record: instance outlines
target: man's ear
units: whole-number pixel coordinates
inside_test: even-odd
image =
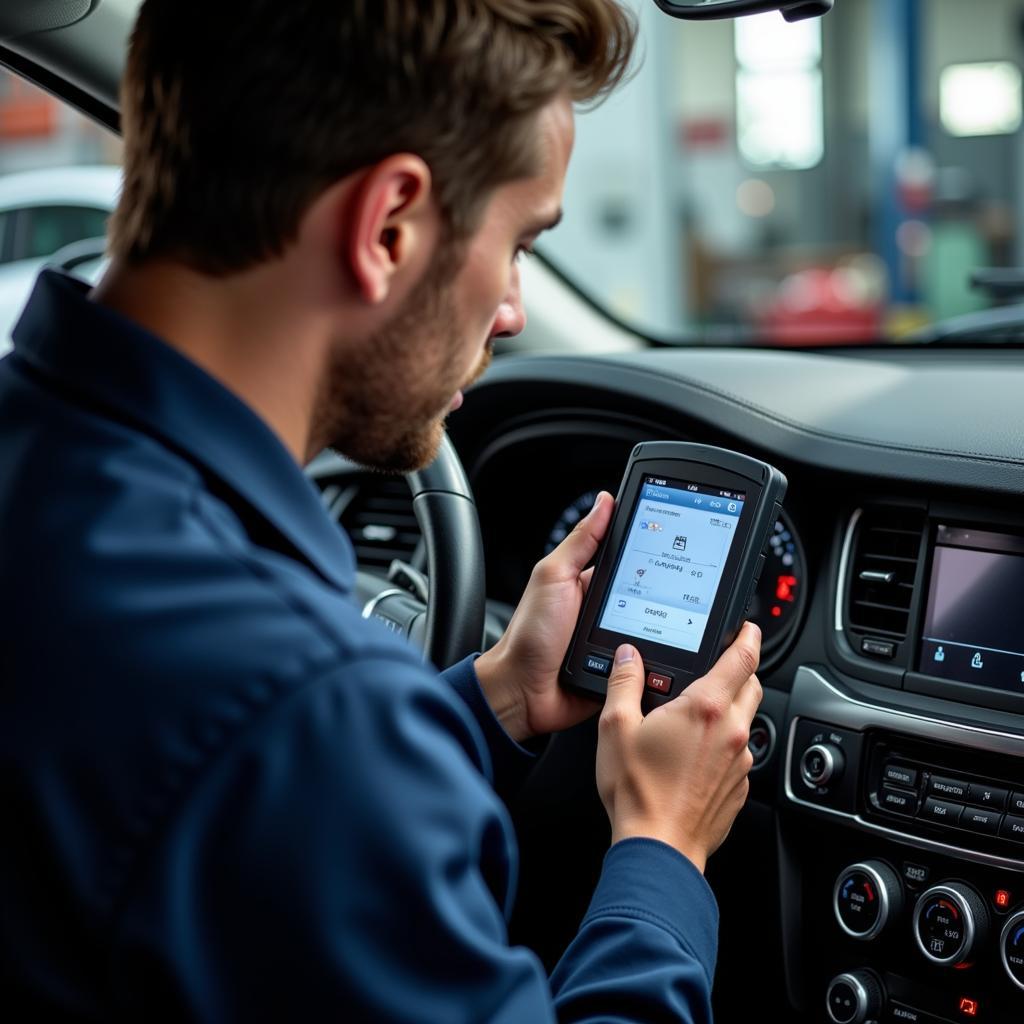
[[[349,263],[359,292],[364,301],[375,305],[384,302],[390,293],[397,277],[419,262],[425,263],[424,250],[433,244],[436,227],[432,201],[432,178],[429,168],[421,158],[410,154],[398,154],[384,160],[369,170],[355,192],[349,212],[346,243]]]

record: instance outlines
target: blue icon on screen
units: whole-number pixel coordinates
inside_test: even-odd
[[[617,606],[621,609],[621,608],[625,608],[627,603],[625,599],[621,599],[617,602]]]
[[[983,668],[983,661],[980,652],[975,652],[972,658],[971,663],[971,667],[974,669],[979,669]]]
[[[945,653],[943,647],[940,645],[936,650],[934,654],[934,661],[939,662],[943,662],[945,659]]]

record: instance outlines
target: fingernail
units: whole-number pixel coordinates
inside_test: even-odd
[[[633,661],[635,656],[635,649],[630,645],[622,645],[616,650],[615,661],[616,664],[623,664]]]
[[[600,507],[604,499],[604,492],[598,494],[591,509],[589,514],[594,514]]]

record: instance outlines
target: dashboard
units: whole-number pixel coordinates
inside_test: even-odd
[[[487,591],[496,609],[514,606],[535,562],[577,522],[599,489],[616,492],[630,449],[639,440],[687,440],[723,445],[772,462],[789,477],[789,491],[753,613],[765,632],[762,708],[751,734],[751,799],[707,871],[722,913],[715,1017],[740,1023],[769,1005],[804,1023],[1018,1021],[1024,1018],[1024,506],[1023,359],[1015,352],[860,350],[828,353],[696,349],[566,357],[527,356],[499,359],[448,425],[477,497],[487,562]],[[531,945],[550,967],[570,940],[597,878],[609,835],[592,778],[595,732],[592,721],[555,738],[513,808],[524,864],[511,938]]]

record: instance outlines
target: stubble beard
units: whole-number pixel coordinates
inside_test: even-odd
[[[389,323],[362,344],[339,346],[329,370],[313,422],[317,448],[329,446],[354,462],[385,473],[406,473],[429,465],[436,456],[444,434],[444,423],[453,394],[466,383],[459,367],[464,342],[456,316],[452,284],[461,261],[457,252],[440,255]],[[478,379],[490,359],[489,345],[471,379]]]

